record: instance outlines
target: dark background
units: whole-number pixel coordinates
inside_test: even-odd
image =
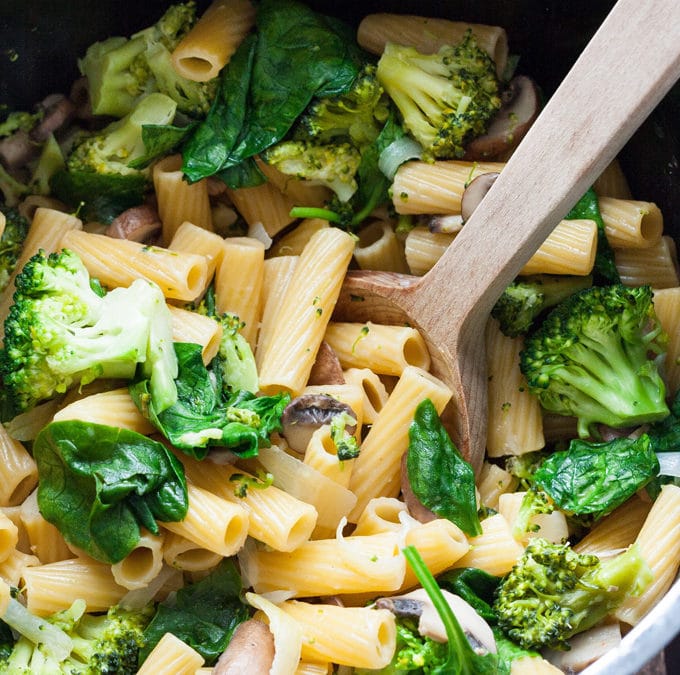
[[[127,35],[154,22],[170,0],[140,0],[134,2],[115,0],[98,0],[92,3],[56,0],[0,0],[0,103],[8,109],[26,109],[49,93],[67,91],[77,75],[76,60],[92,42],[113,35]],[[357,24],[358,18],[370,12],[387,11],[410,13],[501,25],[508,31],[511,52],[521,55],[518,72],[532,75],[548,93],[555,88],[613,4],[612,0],[415,0],[378,0],[365,2],[310,0],[309,5]],[[635,197],[657,202],[665,216],[666,230],[680,240],[680,182],[678,178],[680,149],[680,86],[676,86],[624,149],[621,160]],[[677,638],[667,657],[668,673],[680,673],[680,642]],[[207,2],[199,1],[199,7],[207,7]],[[605,106],[599,113],[608,114]]]

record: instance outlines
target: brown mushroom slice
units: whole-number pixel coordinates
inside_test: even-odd
[[[126,239],[137,242],[144,242],[152,238],[161,230],[162,226],[159,216],[155,208],[147,204],[142,205],[130,208],[120,214],[114,219],[106,230],[105,234],[113,238]]]
[[[461,201],[461,214],[463,222],[467,221],[489,190],[499,175],[497,172],[489,172],[478,176],[467,185],[463,193]]]
[[[524,76],[517,76],[511,80],[504,95],[505,101],[493,118],[485,134],[474,139],[467,145],[464,160],[488,160],[515,147],[524,136],[539,114],[540,108],[540,98],[537,86],[531,78]]]
[[[345,380],[342,367],[338,358],[335,352],[326,341],[322,341],[313,364],[308,381],[308,385],[328,385],[345,384]]]
[[[314,432],[322,426],[330,423],[336,415],[346,413],[356,420],[356,415],[350,406],[330,396],[322,394],[303,394],[290,402],[284,410],[282,417],[282,433],[291,449],[300,454],[304,454]],[[345,427],[347,433],[352,434],[356,433],[356,423]]]
[[[40,149],[39,145],[31,141],[29,134],[25,131],[20,129],[0,141],[0,163],[10,171],[18,169],[24,166],[31,160],[38,156]]]
[[[448,215],[440,215],[424,216],[418,219],[419,223],[427,227],[431,232],[436,233],[453,234],[459,232],[463,224],[463,217],[459,214],[450,214]]]
[[[424,588],[419,588],[405,595],[377,599],[375,604],[377,608],[387,609],[398,616],[414,619],[418,617],[418,630],[421,635],[443,643],[447,641],[446,631],[442,620]],[[472,606],[460,597],[442,589],[442,594],[451,608],[473,649],[479,653],[496,653],[496,643],[491,628],[483,618],[476,612]]]
[[[31,130],[30,135],[31,140],[38,143],[43,143],[54,133],[70,122],[75,115],[75,105],[66,97],[62,94],[52,94],[43,100],[40,105],[44,112],[42,120]]]
[[[423,505],[412,490],[408,476],[407,465],[407,451],[402,455],[401,470],[401,490],[403,499],[408,511],[409,515],[421,523],[426,523],[439,518],[436,514]]]
[[[596,626],[569,639],[569,651],[545,650],[544,657],[551,663],[565,672],[572,673],[577,673],[582,671],[602,656],[619,645],[622,638],[619,622],[611,622]]]
[[[250,675],[268,675],[273,664],[275,653],[274,636],[266,624],[255,619],[250,619],[240,624],[236,629],[227,648],[219,658],[212,671],[213,675],[242,675],[246,673]]]

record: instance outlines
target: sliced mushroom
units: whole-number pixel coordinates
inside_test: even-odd
[[[322,385],[345,384],[342,366],[336,354],[327,342],[323,341],[320,346],[308,380],[308,385]]]
[[[213,675],[242,675],[246,673],[250,675],[268,675],[274,660],[275,652],[274,637],[266,624],[254,619],[250,619],[240,624],[236,629],[227,648],[219,658],[212,671]]]
[[[420,224],[426,226],[432,233],[445,233],[450,234],[457,233],[461,228],[463,224],[463,217],[459,214],[452,214],[448,215],[442,215],[424,216],[418,219]]]
[[[574,673],[580,672],[603,655],[618,646],[622,638],[619,622],[613,622],[599,625],[575,636],[569,640],[569,651],[545,650],[544,655],[551,663],[565,672]]]
[[[446,630],[439,614],[424,589],[420,588],[405,595],[378,599],[375,604],[377,608],[387,609],[397,616],[409,618],[418,618],[418,630],[421,635],[443,643],[447,641]],[[479,653],[496,653],[496,645],[492,630],[483,618],[479,616],[472,606],[458,596],[442,589],[444,596],[473,649]]]
[[[123,212],[115,218],[105,232],[109,236],[115,238],[126,239],[137,242],[143,242],[147,241],[156,235],[162,229],[162,225],[159,215],[155,208],[147,204],[142,205],[130,208]]]
[[[438,516],[422,504],[413,492],[408,476],[407,465],[407,452],[402,456],[401,469],[401,490],[403,499],[410,516],[422,523],[426,523],[438,518]]]
[[[283,435],[291,449],[303,455],[314,432],[322,426],[331,422],[336,415],[345,413],[356,419],[356,415],[350,406],[330,396],[322,394],[303,394],[290,402],[285,409],[282,416]],[[350,434],[354,434],[356,430],[356,425],[348,425],[345,430]]]
[[[476,138],[467,145],[464,160],[487,160],[513,148],[519,143],[539,114],[540,108],[540,96],[536,85],[531,78],[524,76],[517,76],[511,80],[504,94],[504,102],[492,120],[485,134]]]
[[[75,116],[75,105],[67,98],[62,94],[52,94],[44,99],[39,105],[44,111],[42,119],[30,133],[31,140],[38,143],[42,143],[46,141],[50,135],[56,132],[69,122]]]
[[[464,222],[468,220],[472,214],[489,190],[499,175],[497,172],[489,172],[478,176],[467,185],[463,193],[461,201],[461,215]]]
[[[10,171],[18,169],[22,167],[32,159],[38,156],[40,149],[39,145],[31,141],[29,134],[25,131],[20,129],[0,141],[0,162]]]

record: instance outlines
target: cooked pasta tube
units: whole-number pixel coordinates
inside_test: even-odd
[[[254,159],[259,169],[268,180],[284,195],[289,198],[297,205],[324,207],[332,197],[333,193],[328,187],[281,172],[275,166],[268,164],[258,156]],[[329,221],[323,221],[327,227]],[[292,253],[283,253],[287,256]]]
[[[510,667],[510,675],[562,675],[563,671],[555,666],[545,659],[540,656],[523,656],[512,661]]]
[[[9,603],[11,595],[11,590],[8,584],[0,579],[0,617],[4,616],[7,610]],[[4,228],[4,215],[2,220],[0,219],[2,225]]]
[[[354,241],[350,235],[336,228],[326,228],[314,234],[305,248],[294,271],[282,303],[275,315],[276,328],[261,363],[259,376],[260,388],[265,393],[271,394],[283,390],[297,396],[302,390],[307,380],[339,294],[340,289],[354,249]]]
[[[163,546],[163,559],[170,567],[186,572],[200,572],[212,569],[223,559],[219,553],[212,552],[180,535],[166,531]]]
[[[664,378],[668,387],[669,394],[673,395],[680,387],[680,287],[662,289],[654,291],[654,309],[661,324],[668,337],[667,349],[664,364]]]
[[[481,174],[501,171],[505,164],[496,162],[465,162],[454,160],[443,160],[430,163],[422,161],[410,161],[401,165],[395,175],[392,187],[392,199],[395,210],[400,214],[459,214],[461,210],[461,199],[466,186],[475,178]]]
[[[63,536],[59,530],[45,519],[39,511],[37,499],[37,490],[34,490],[22,503],[20,509],[20,518],[30,543],[30,551],[38,557],[41,563],[46,564],[66,560],[74,557]]]
[[[485,335],[486,342],[488,407],[487,428],[487,456],[492,457],[499,457],[507,455],[519,455],[544,448],[545,442],[543,434],[541,409],[538,398],[529,393],[526,381],[519,367],[519,356],[524,343],[521,337],[509,338],[501,332],[498,322],[494,319],[488,319]]]
[[[343,607],[325,604],[315,604],[293,600],[281,604],[280,608],[300,625],[302,633],[301,658],[310,661],[325,661],[357,668],[379,669],[387,666],[391,662],[396,646],[396,623],[394,615],[388,610],[375,609],[363,607]]]
[[[141,278],[156,283],[164,293],[165,297],[185,301],[192,301],[204,292],[208,282],[207,269],[207,262],[204,256],[157,247],[122,239],[115,239],[107,236],[77,231],[69,231],[62,237],[61,245],[72,250],[79,255],[90,274],[107,287],[128,287],[135,280]]]
[[[237,315],[244,325],[240,331],[254,351],[262,310],[262,294],[264,271],[264,244],[258,240],[247,237],[232,237],[225,240],[223,247],[223,257],[215,275],[215,292],[216,308],[219,313],[228,312]]]
[[[353,384],[359,386],[364,393],[363,404],[363,420],[365,424],[373,424],[387,401],[389,396],[384,384],[380,379],[378,375],[368,368],[351,368],[344,371],[343,374],[346,384]]]
[[[485,461],[480,472],[477,482],[477,488],[479,492],[480,504],[488,508],[498,510],[498,504],[499,498],[502,494],[514,492],[519,482],[517,478],[508,472],[496,465]]]
[[[270,256],[299,256],[313,234],[319,230],[329,228],[330,224],[328,220],[317,218],[311,218],[303,220],[289,231],[282,235],[273,245],[269,251]]]
[[[38,481],[37,465],[31,455],[20,442],[13,439],[9,434],[5,426],[0,424],[0,506],[10,506],[20,504],[36,486]]]
[[[231,465],[218,465],[208,461],[198,461],[183,457],[186,474],[192,482],[224,499],[239,505],[249,513],[248,535],[266,544],[275,550],[286,551],[293,550],[309,539],[317,521],[317,512],[313,505],[301,500],[274,486],[262,487],[251,485],[242,498],[235,495],[239,480],[256,481],[253,476]]]
[[[352,522],[356,522],[370,499],[381,496],[394,497],[398,495],[400,487],[401,459],[408,446],[408,431],[417,407],[424,399],[429,397],[440,415],[452,395],[451,390],[442,382],[424,370],[408,365],[403,372],[383,409],[362,444],[359,456],[355,462],[349,487],[357,497],[357,502],[348,518]]]
[[[48,253],[55,252],[62,247],[62,237],[68,230],[82,230],[82,221],[75,216],[49,208],[40,207],[35,212],[13,272],[9,276],[8,283],[0,298],[0,340],[4,338],[4,321],[13,302],[14,286],[15,279],[20,270],[24,267],[27,261],[41,249]]]
[[[394,591],[401,587],[405,573],[405,560],[400,551],[401,541],[398,533],[387,532],[373,535],[317,540],[307,542],[292,552],[286,553],[274,551],[243,549],[238,556],[246,578],[258,594],[277,590],[287,590],[294,597],[303,597],[370,592]]]
[[[607,239],[613,248],[647,248],[658,243],[662,235],[663,229],[663,216],[657,205],[651,202],[637,201],[603,196],[599,198],[599,206],[602,219],[604,223]]]
[[[147,657],[139,670],[137,671],[138,675],[194,675],[206,660],[199,653],[172,633],[168,632],[164,635]]]
[[[377,324],[370,322],[365,323],[331,322],[327,327],[324,339],[336,354],[343,368],[369,368],[377,374],[400,376],[406,366],[412,366],[426,370],[430,368],[430,357],[425,341],[417,329],[407,326]]]
[[[401,520],[402,514],[408,514],[407,508],[404,502],[396,498],[383,497],[379,497],[370,500],[358,520],[353,535],[357,536],[362,535],[368,535],[386,532],[396,532],[403,530],[403,525]]]
[[[186,221],[212,232],[212,218],[208,190],[207,180],[203,179],[191,184],[187,182],[181,169],[182,165],[182,156],[178,154],[166,157],[156,163],[153,168],[153,182],[158,204],[158,211],[162,224],[163,241],[167,244],[171,241],[180,225]]]
[[[381,54],[387,41],[414,47],[422,53],[436,53],[442,46],[456,44],[462,41],[467,31],[471,30],[480,48],[484,49],[495,62],[498,76],[502,76],[506,66],[508,54],[507,34],[502,27],[453,21],[446,19],[409,15],[381,13],[367,15],[360,23],[357,34],[357,41],[365,49],[375,54]]]
[[[631,191],[618,159],[614,159],[605,169],[601,175],[596,180],[593,187],[599,198],[604,197],[610,197],[620,199],[632,199]]]
[[[215,272],[216,267],[221,263],[224,253],[224,247],[225,239],[213,232],[186,221],[178,227],[168,245],[169,250],[198,254],[205,256],[208,267],[208,278],[211,279]]]
[[[500,513],[481,520],[482,534],[470,539],[471,548],[469,552],[454,563],[453,567],[476,567],[496,576],[503,576],[509,572],[522,554],[523,546],[513,538],[509,524]]]
[[[163,564],[163,532],[158,536],[154,535],[147,531],[143,531],[140,535],[139,541],[129,554],[122,560],[111,566],[111,572],[116,583],[128,589],[134,589],[145,588],[161,571]]]
[[[427,227],[417,226],[408,233],[405,242],[405,255],[410,273],[419,276],[423,275],[433,267],[436,262],[443,254],[455,237],[455,234],[431,232]]]
[[[7,559],[13,552],[16,548],[18,541],[18,528],[12,520],[0,510],[0,563]]]
[[[329,675],[333,672],[332,663],[320,663],[304,661],[300,660],[296,669],[294,675]]]
[[[177,73],[187,79],[199,82],[206,82],[216,77],[229,60],[251,28],[255,19],[255,8],[249,0],[215,0],[176,47],[172,54],[172,63]]]
[[[26,568],[41,565],[40,560],[35,556],[15,549],[4,561],[0,562],[0,578],[15,587],[20,587],[22,578],[24,577],[24,572]]]
[[[54,421],[77,420],[127,429],[147,435],[157,431],[153,425],[139,410],[130,396],[129,389],[127,387],[94,394],[77,400],[64,407],[55,414]]]
[[[635,541],[639,545],[641,555],[652,570],[653,580],[640,596],[627,598],[613,614],[619,620],[630,625],[636,625],[664,595],[675,579],[680,563],[680,487],[673,485],[664,485],[653,505]]]
[[[303,460],[304,464],[314,469],[331,480],[346,488],[349,486],[353,466],[355,459],[339,460],[337,453],[337,447],[331,436],[330,425],[323,425],[314,432],[306,448]]]
[[[377,270],[406,273],[409,271],[405,256],[403,243],[397,238],[392,223],[386,220],[376,220],[359,230],[357,235],[359,239],[355,247],[354,258],[361,269]]]
[[[173,342],[187,342],[201,345],[203,362],[207,364],[217,355],[221,342],[223,329],[220,323],[211,317],[170,305],[168,305],[171,314]]]
[[[0,507],[0,513],[7,517],[15,526],[17,529],[17,540],[15,548],[25,553],[30,553],[30,541],[21,519],[21,506],[17,505],[18,506],[12,506]]]
[[[73,589],[78,588],[78,597],[86,602],[86,612],[104,612],[114,605],[127,593],[127,589],[117,584],[112,575],[110,565],[87,558],[75,558],[36,566],[26,567],[23,572],[27,609],[40,617],[69,608],[73,601]]]
[[[243,218],[251,227],[260,223],[269,236],[273,237],[293,222],[294,218],[289,215],[291,210],[295,204],[289,196],[283,194],[276,186],[268,181],[260,185],[253,187],[233,189],[228,189],[227,193],[232,202]]]
[[[525,546],[531,538],[539,537],[554,543],[560,543],[567,540],[569,536],[568,525],[564,513],[557,509],[550,513],[532,515],[529,520],[529,529],[519,537],[515,534],[514,529],[521,505],[526,492],[520,491],[500,495],[498,505],[498,511],[510,525],[516,538]]]
[[[614,249],[615,262],[623,285],[638,287],[642,285],[649,285],[656,289],[662,289],[680,286],[680,280],[677,269],[676,246],[672,238],[664,235],[659,242],[653,246],[643,249]]]
[[[358,440],[361,438],[361,431],[364,420],[364,402],[365,398],[363,390],[358,384],[347,384],[321,385],[307,385],[303,391],[303,395],[308,394],[321,394],[329,396],[347,405],[351,408],[355,418],[357,427],[355,435]]]

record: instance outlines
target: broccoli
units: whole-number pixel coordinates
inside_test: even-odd
[[[553,513],[555,507],[553,501],[547,493],[534,486],[529,489],[525,494],[523,498],[516,518],[513,527],[513,535],[515,538],[522,539],[529,533],[537,533],[540,529],[540,525],[531,522],[532,518],[537,515]]]
[[[69,609],[56,613],[44,619],[34,616],[17,600],[11,599],[9,608],[2,619],[12,627],[19,636],[7,658],[0,662],[0,672],[19,675],[133,675],[137,672],[139,651],[145,642],[143,633],[153,614],[153,605],[138,611],[125,609],[119,606],[112,607],[106,615],[85,614],[86,605],[83,600],[76,600]]]
[[[525,337],[524,348],[520,356],[520,367],[527,380],[531,392],[538,396],[541,404],[549,412],[578,417],[578,432],[581,437],[597,436],[596,423],[603,423],[612,427],[634,426],[663,419],[670,413],[665,401],[665,385],[650,354],[660,355],[665,351],[666,336],[654,311],[652,289],[648,286],[629,288],[619,284],[609,286],[589,288],[573,295],[552,310],[536,330]]]
[[[361,148],[375,141],[389,116],[390,110],[389,100],[376,77],[376,65],[367,63],[362,69],[348,92],[339,96],[314,99],[297,122],[293,135],[294,140],[314,140],[320,144],[348,142],[357,148]]]
[[[216,92],[216,79],[203,83],[190,81],[180,76],[174,69],[170,54],[194,24],[196,17],[196,2],[171,5],[157,23],[137,33],[130,38],[114,37],[92,44],[79,62],[80,72],[87,77],[93,114],[121,117],[129,113],[145,95],[154,92],[163,93],[174,100],[179,110],[193,116],[202,117],[207,114]]]
[[[445,45],[435,54],[422,54],[412,47],[390,43],[386,45],[377,67],[377,77],[403,116],[404,126],[424,148],[423,159],[458,158],[463,157],[466,143],[485,132],[491,119],[501,105],[501,95],[494,62],[485,51],[478,47],[472,32],[468,31],[463,41],[455,46]]]
[[[228,397],[237,391],[244,390],[256,394],[259,388],[257,370],[254,355],[247,341],[239,331],[244,325],[236,315],[226,313],[216,320],[221,323],[223,330],[218,353],[210,365],[210,369],[217,377],[221,384],[224,395]]]
[[[531,540],[517,563],[499,586],[493,608],[498,617],[498,626],[513,641],[525,648],[536,649],[546,646],[565,649],[569,638],[595,625],[629,596],[639,594],[651,581],[653,574],[635,545],[612,559],[601,562],[597,556],[578,554],[567,544],[553,544],[541,538]]]
[[[349,143],[325,144],[317,144],[313,141],[287,140],[269,147],[263,154],[263,159],[269,164],[274,166],[284,174],[307,180],[314,184],[327,186],[335,193],[341,202],[347,202],[357,190],[358,186],[356,176],[361,160],[361,153]]]
[[[529,490],[534,484],[534,475],[536,471],[548,453],[543,451],[534,451],[536,452],[525,453],[521,455],[507,456],[505,463],[505,470],[515,477],[519,479],[520,487],[523,490]]]
[[[360,447],[356,437],[346,430],[346,425],[356,425],[356,419],[346,412],[335,415],[331,420],[330,427],[331,438],[336,447],[338,460],[342,461],[356,458],[360,452]]]
[[[7,137],[18,131],[30,132],[42,119],[44,115],[44,109],[40,108],[37,112],[31,113],[24,111],[15,111],[10,113],[0,125],[0,138]]]
[[[0,211],[5,215],[5,226],[0,239],[0,292],[4,291],[8,284],[15,267],[23,246],[29,226],[28,222],[16,209],[4,207],[0,204]]]
[[[4,348],[0,352],[0,373],[8,396],[17,412],[29,410],[40,401],[51,398],[77,383],[86,384],[98,378],[133,378],[138,367],[149,377],[159,407],[166,408],[176,401],[177,360],[173,348],[171,318],[161,291],[156,285],[140,279],[127,288],[117,288],[101,297],[92,289],[88,272],[79,257],[65,249],[48,255],[43,250],[31,258],[16,277],[14,300],[4,324],[5,334]]]
[[[535,320],[543,311],[560,303],[574,293],[592,285],[592,276],[535,275],[530,277],[518,278],[506,288],[492,310],[491,314],[499,323],[501,331],[508,337],[515,337],[527,333],[531,328]]]

